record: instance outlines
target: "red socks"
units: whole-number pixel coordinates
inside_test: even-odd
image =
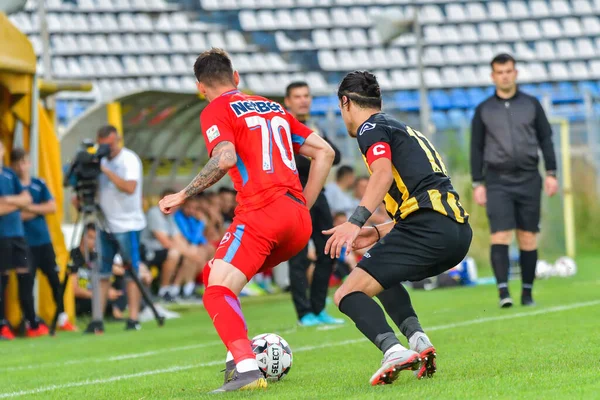
[[[247,327],[241,309],[240,303],[236,295],[229,289],[223,286],[209,286],[205,291],[203,298],[204,305],[220,337],[225,345],[232,354],[236,363],[246,359],[256,359],[252,350],[250,341],[247,335]]]

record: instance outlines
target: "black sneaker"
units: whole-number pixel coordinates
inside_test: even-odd
[[[521,299],[521,302],[522,306],[531,307],[536,305],[531,295],[523,295]]]
[[[499,306],[502,308],[508,308],[512,307],[513,303],[513,301],[511,297],[509,296],[504,296],[500,298],[499,302]]]
[[[86,334],[103,334],[104,332],[104,326],[103,321],[91,321],[83,333]]]
[[[242,373],[238,372],[237,369],[234,369],[233,377],[221,387],[211,393],[227,392],[241,390],[254,390],[267,388],[267,382],[263,374],[258,369]]]
[[[128,319],[126,323],[126,326],[125,330],[141,330],[141,326],[139,322],[131,319]]]
[[[176,303],[177,301],[178,300],[169,293],[165,293],[161,298],[162,301],[166,303]]]

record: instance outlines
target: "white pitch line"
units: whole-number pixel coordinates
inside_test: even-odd
[[[167,368],[147,371],[137,373],[92,380],[87,380],[56,385],[52,385],[29,390],[25,390],[14,392],[0,393],[0,399],[47,392],[52,391],[77,387],[107,383],[172,372],[176,372],[191,369],[219,365],[223,363],[223,360],[216,360],[210,362],[180,366],[175,366]],[[480,318],[451,324],[441,325],[426,328],[426,331],[444,330],[490,322],[540,315],[586,307],[600,305],[600,300],[593,301],[574,303],[567,305],[551,307],[532,311],[493,317]],[[366,337],[330,343],[324,343],[320,345],[300,347],[295,349],[294,352],[301,352],[333,347],[342,346],[367,341]]]
[[[200,344],[175,347],[170,347],[157,350],[138,353],[125,354],[101,358],[86,358],[78,359],[56,363],[42,363],[29,365],[0,368],[0,372],[4,372],[36,369],[48,367],[56,367],[80,364],[93,363],[102,363],[126,360],[139,358],[178,351],[197,349],[205,347],[208,347],[222,343],[221,341],[214,341]]]

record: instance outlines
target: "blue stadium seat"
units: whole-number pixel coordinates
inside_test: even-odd
[[[557,87],[552,96],[553,103],[570,103],[583,100],[581,96],[575,89],[574,85],[568,82],[559,82]]]
[[[420,107],[419,106],[419,96],[418,92],[414,91],[400,91],[395,94],[395,99],[396,105],[399,110],[411,112],[418,111]]]
[[[469,88],[467,91],[468,98],[469,102],[469,107],[473,107],[472,108],[476,107],[489,96],[483,89],[479,88]]]
[[[337,106],[337,98],[334,96],[328,96],[324,97],[315,97],[312,102],[311,113],[318,115],[324,115],[331,109],[335,110],[339,110]]]
[[[450,98],[446,92],[442,90],[432,90],[429,94],[429,100],[433,109],[436,110],[449,110],[452,106]]]
[[[450,124],[448,119],[445,113],[440,111],[434,111],[431,115],[431,120],[436,127],[439,131],[447,130],[449,128]]]
[[[519,90],[520,90],[527,94],[537,97],[539,94],[539,89],[537,85],[533,84],[526,84],[522,85],[519,85]]]
[[[58,120],[62,123],[66,122],[69,118],[68,103],[67,101],[57,101],[56,104],[56,115]]]
[[[449,123],[451,127],[459,129],[464,127],[468,125],[470,121],[467,118],[466,112],[461,109],[450,109],[448,114]]]
[[[467,91],[463,89],[452,89],[450,92],[450,96],[451,104],[453,108],[470,108],[471,104]]]
[[[583,82],[579,82],[577,86],[580,93],[583,95],[587,92],[588,92],[595,96],[600,96],[600,85],[596,85],[593,81],[581,81]]]

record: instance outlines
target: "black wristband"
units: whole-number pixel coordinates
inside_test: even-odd
[[[375,224],[373,227],[376,231],[378,235],[378,237],[377,241],[379,241],[381,238],[379,230]]]
[[[366,207],[362,206],[358,206],[355,210],[351,217],[349,218],[349,222],[357,226],[362,228],[367,221],[371,216],[372,214]]]

